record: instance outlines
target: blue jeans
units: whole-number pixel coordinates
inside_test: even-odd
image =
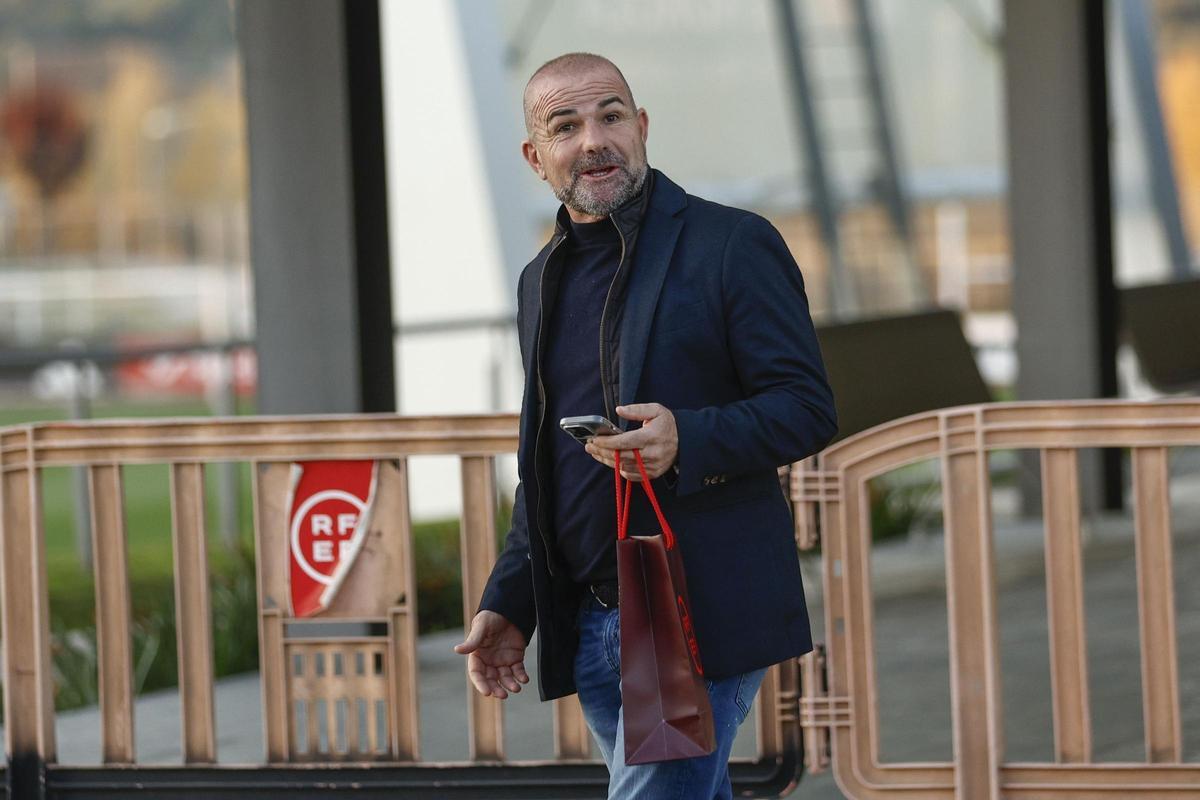
[[[624,764],[624,743],[620,688],[619,617],[617,609],[606,609],[590,598],[585,601],[579,617],[580,644],[575,663],[575,680],[585,718],[610,773],[609,800],[733,800],[728,770],[728,761],[737,729],[747,716],[765,673],[762,669],[714,681],[707,681],[716,735],[716,750],[706,757],[630,766]]]

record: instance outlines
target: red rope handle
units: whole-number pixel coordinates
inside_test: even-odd
[[[642,480],[641,484],[650,502],[658,520],[663,534],[665,547],[669,550],[675,547],[675,537],[662,511],[650,480],[646,471],[640,450],[634,449],[634,453]],[[618,539],[627,538],[628,521],[632,481],[625,481],[624,501],[622,502],[621,452],[616,450],[615,475],[617,511],[618,523]]]
[[[617,450],[616,457],[615,482],[616,490],[616,506],[618,529],[618,540],[627,538],[627,533],[630,501],[631,497],[632,482],[626,482],[624,487],[625,491],[622,494],[622,478],[619,467],[621,454]]]

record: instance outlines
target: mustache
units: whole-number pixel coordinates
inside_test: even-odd
[[[626,168],[626,161],[619,154],[609,151],[583,156],[572,165],[572,176],[576,179],[584,172],[611,166],[622,168]]]

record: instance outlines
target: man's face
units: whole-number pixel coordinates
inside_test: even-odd
[[[624,83],[614,70],[603,65],[573,74],[550,74],[541,76],[529,87],[530,135],[522,145],[523,154],[533,170],[548,183],[558,199],[565,204],[572,218],[578,222],[598,221],[638,193],[645,178],[647,167],[645,144],[648,132],[648,118],[644,109],[635,109]]]

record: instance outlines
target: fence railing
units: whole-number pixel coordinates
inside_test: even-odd
[[[461,466],[464,622],[475,608],[496,548],[495,459],[515,450],[517,419],[512,415],[417,418],[363,416],[50,423],[0,430],[0,524],[5,720],[12,797],[129,796],[141,789],[162,797],[235,796],[253,791],[265,798],[322,789],[373,798],[407,789],[410,796],[602,797],[606,773],[588,756],[588,738],[574,699],[555,703],[555,758],[528,762],[505,761],[501,704],[476,697],[463,677],[463,702],[469,706],[470,761],[451,765],[419,761],[415,613],[407,490],[409,458],[427,455],[456,456]],[[1183,760],[1168,468],[1170,448],[1200,445],[1200,400],[1148,402],[1104,402],[997,404],[943,410],[898,420],[847,439],[792,470],[792,494],[800,546],[821,542],[827,648],[771,671],[758,700],[758,759],[733,765],[737,788],[762,797],[794,786],[802,747],[810,769],[831,765],[843,792],[854,798],[1035,798],[1113,796],[1200,798],[1200,764]],[[871,573],[870,480],[927,458],[940,462],[945,534],[953,760],[898,764],[881,759]],[[293,635],[280,599],[287,471],[294,462],[368,458],[389,465],[380,485],[395,543],[386,558],[387,602],[367,617],[330,607],[331,619],[364,622],[379,634],[318,640]],[[1078,466],[1080,448],[1128,448],[1133,479],[1145,757],[1138,763],[1097,763],[1092,752]],[[1041,452],[1054,757],[1045,763],[1007,761],[1004,749],[989,452],[1029,448]],[[253,466],[266,753],[252,768],[216,766],[202,466],[211,461],[249,461]],[[183,734],[181,765],[171,768],[138,766],[134,750],[128,582],[121,480],[126,464],[166,464],[170,471]],[[40,472],[53,467],[87,469],[93,512],[103,767],[57,767]],[[319,659],[342,680],[341,688],[309,681]],[[371,701],[385,704],[381,726],[362,725]],[[378,668],[331,668],[340,654],[343,665],[361,660]],[[329,744],[336,728],[348,738],[342,749]]]
[[[555,759],[535,762],[505,761],[502,703],[477,696],[464,676],[464,701],[469,707],[470,763],[448,764],[420,762],[415,589],[408,504],[408,461],[417,456],[455,456],[460,460],[462,481],[461,549],[464,623],[470,620],[497,552],[495,459],[516,451],[516,415],[405,418],[392,415],[357,416],[63,422],[24,425],[0,430],[0,577],[2,589],[5,730],[12,797],[125,796],[141,790],[163,797],[238,796],[245,792],[363,790],[358,796],[383,796],[406,787],[418,796],[567,797],[603,796],[606,775],[602,765],[588,760],[590,740],[574,697],[554,702]],[[363,624],[363,636],[294,636],[286,602],[288,474],[296,461],[379,460],[377,516],[386,534],[384,569],[361,583],[383,598],[370,614],[330,607],[329,619]],[[216,766],[211,628],[206,547],[204,466],[210,462],[250,462],[253,479],[265,751],[259,768]],[[88,473],[95,559],[97,643],[103,767],[58,766],[50,648],[50,620],[40,486],[42,469],[77,466]],[[130,603],[122,477],[126,465],[161,464],[169,468],[182,735],[181,764],[174,768],[141,766],[135,752]],[[758,759],[735,764],[733,776],[740,789],[762,796],[793,786],[799,771],[798,677],[795,663],[771,671],[758,705]]]
[[[849,797],[977,800],[1005,798],[1159,797],[1200,798],[1200,763],[1183,761],[1168,462],[1170,448],[1200,445],[1200,401],[1028,403],[960,407],[908,417],[850,437],[792,471],[798,536],[813,542],[819,519],[822,546],[827,648],[806,659],[800,710],[809,769],[831,764],[840,787]],[[881,761],[868,482],[893,470],[929,458],[940,462],[944,516],[953,761],[942,763],[885,763]],[[1080,448],[1127,448],[1132,468],[1145,753],[1138,763],[1096,763],[1092,752],[1078,464]],[[1034,449],[1041,455],[1054,757],[1051,763],[1017,763],[1006,760],[998,635],[996,570],[987,457],[992,450]]]

